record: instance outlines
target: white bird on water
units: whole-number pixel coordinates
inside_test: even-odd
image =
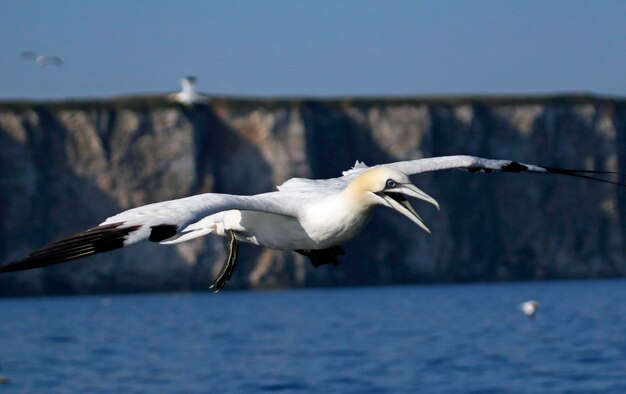
[[[526,316],[530,318],[534,318],[536,313],[539,308],[539,302],[535,300],[530,300],[524,302],[520,304],[520,309]]]
[[[317,179],[293,178],[278,187],[278,191],[249,196],[209,193],[140,206],[109,217],[99,225],[80,233],[44,246],[23,259],[0,266],[0,273],[42,267],[124,247],[143,241],[149,241],[164,244],[175,244],[213,233],[228,238],[228,251],[225,264],[210,288],[220,291],[230,278],[236,263],[238,242],[241,241],[279,250],[292,250],[309,258],[315,267],[328,263],[338,264],[337,256],[345,254],[341,244],[361,231],[376,206],[388,207],[403,215],[427,232],[431,232],[406,197],[423,200],[439,208],[437,201],[411,183],[407,176],[427,172],[451,169],[463,169],[473,172],[489,172],[496,171],[511,172],[554,173],[576,176],[616,184],[612,181],[596,177],[592,174],[614,174],[613,172],[574,170],[525,164],[509,160],[493,160],[470,156],[445,156],[391,163],[369,167],[359,162],[339,178]]]
[[[21,57],[26,60],[31,60],[35,62],[39,66],[43,67],[49,64],[55,65],[56,66],[60,66],[64,65],[63,60],[57,56],[53,56],[40,54],[30,51],[25,51],[27,52],[22,52]]]
[[[205,96],[201,95],[196,92],[195,86],[197,78],[193,76],[186,76],[180,79],[181,88],[180,92],[170,94],[168,97],[170,100],[175,101],[187,106],[191,106],[197,103],[205,102],[209,99]]]

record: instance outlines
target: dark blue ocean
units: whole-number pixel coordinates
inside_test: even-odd
[[[256,292],[226,291],[218,293],[0,299],[0,374],[10,380],[0,386],[0,393],[254,393],[261,392],[316,393],[626,393],[626,281],[620,280],[519,283],[299,290]],[[528,319],[518,310],[518,303],[532,298],[540,301],[541,307],[535,320]]]

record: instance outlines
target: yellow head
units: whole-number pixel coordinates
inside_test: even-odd
[[[367,170],[361,174],[353,181],[348,186],[343,193],[357,204],[363,204],[367,206],[378,205],[382,205],[394,209],[414,222],[426,231],[430,233],[430,231],[416,212],[407,200],[405,196],[417,198],[428,202],[439,208],[439,206],[435,199],[426,194],[411,183],[407,175],[400,171],[388,166],[378,166]]]

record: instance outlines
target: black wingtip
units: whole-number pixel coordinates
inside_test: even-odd
[[[601,177],[602,176],[609,176],[626,177],[626,174],[612,171],[594,170],[582,170],[543,166],[536,166],[543,169],[549,173],[564,175],[587,179],[602,182],[619,186],[626,187],[626,184]],[[501,167],[501,172],[511,172],[516,173],[528,171],[537,172],[536,170],[529,170],[529,166],[513,161],[509,162],[511,163],[506,164]],[[475,169],[472,172],[480,171],[482,169]]]
[[[43,267],[60,263],[120,248],[124,246],[124,241],[131,232],[135,231],[141,227],[140,225],[121,227],[124,222],[119,222],[95,227],[63,239],[50,243],[31,253],[25,258],[21,260],[9,263],[0,267],[0,273],[13,272]]]
[[[516,173],[525,171],[529,168],[527,166],[514,161],[513,161],[508,164],[502,166],[501,170],[504,172],[514,172]]]
[[[597,170],[580,170],[560,168],[555,167],[541,166],[543,168],[549,173],[572,176],[575,177],[592,180],[615,185],[623,187],[626,187],[626,183],[618,182],[592,175],[603,175],[612,176],[625,177],[626,175],[618,172]]]

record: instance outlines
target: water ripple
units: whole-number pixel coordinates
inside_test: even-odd
[[[0,322],[0,363],[9,382],[2,385],[2,393],[44,392],[137,393],[151,392],[196,393],[215,391],[230,393],[280,392],[402,393],[595,392],[626,392],[626,375],[622,374],[626,361],[626,302],[626,281],[588,281],[535,283],[429,286],[264,292],[225,292],[218,297],[206,294],[126,296],[0,300],[0,316],[12,316]],[[532,298],[541,300],[542,308],[535,320],[526,319],[517,308],[519,301]]]

